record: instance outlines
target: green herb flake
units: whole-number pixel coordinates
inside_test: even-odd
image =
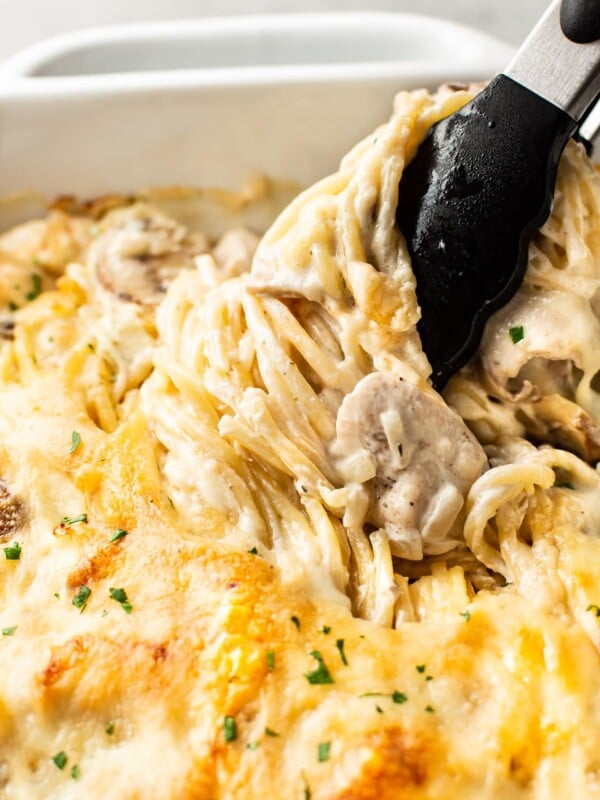
[[[68,759],[67,755],[66,755],[65,751],[61,751],[52,757],[52,760],[58,769],[63,770],[67,763]]]
[[[524,327],[521,325],[517,326],[511,327],[509,329],[509,335],[513,344],[516,344],[524,339]]]
[[[459,612],[461,617],[463,617],[467,623],[468,622],[469,622],[471,618],[471,615],[469,610],[464,611],[466,612]]]
[[[326,635],[330,633],[331,631],[331,627],[327,625],[324,625],[322,628],[322,633]]]
[[[105,730],[106,734],[110,736],[114,734],[115,727],[113,722],[112,721],[107,724],[107,725]]]
[[[83,513],[73,517],[66,516],[62,518],[61,523],[65,525],[72,525],[80,523],[87,523],[88,521],[87,513]]]
[[[80,776],[80,768],[78,764],[76,764],[72,767],[71,772],[71,778],[74,780],[79,780]]]
[[[22,549],[20,544],[15,541],[11,546],[3,547],[4,551],[6,560],[20,560]]]
[[[130,614],[132,611],[132,607],[128,599],[126,592],[123,588],[109,588],[109,594],[112,599],[119,603],[125,612],[125,613]]]
[[[260,746],[260,742],[258,741],[252,741],[246,745],[246,749],[253,751],[259,748]]]
[[[271,649],[267,651],[267,661],[268,671],[271,672],[274,670],[275,666],[275,652]]]
[[[128,531],[121,529],[115,529],[109,539],[109,543],[114,543],[119,541],[128,535]]]
[[[26,299],[29,301],[36,299],[40,294],[42,290],[42,276],[38,273],[32,273],[31,275],[32,289],[26,293]]]
[[[266,735],[273,738],[277,738],[281,735],[268,727],[265,727],[265,735]]]
[[[425,707],[425,711],[429,713],[433,713],[435,712],[435,708],[433,707],[434,706],[428,705]]]
[[[232,742],[236,740],[237,736],[237,727],[236,722],[234,718],[230,716],[225,716],[223,724],[223,733],[225,742]]]
[[[427,681],[431,681],[435,678],[431,675],[426,675],[425,680]]]
[[[58,592],[56,592],[52,595],[58,600],[60,600],[60,593]]]
[[[20,308],[19,307],[14,301],[10,300],[9,300],[7,305],[10,311],[16,311]]]
[[[397,690],[392,693],[391,698],[392,696],[392,701],[396,704],[404,704],[408,699],[407,695]]]
[[[586,610],[594,612],[596,617],[600,617],[600,607],[596,604],[589,604]]]
[[[344,650],[344,639],[336,639],[336,646],[339,652],[341,660],[344,665],[348,666],[348,662]]]
[[[318,662],[318,666],[312,671],[304,674],[310,684],[333,684],[334,681],[328,669],[320,652],[315,650],[311,652],[311,656]]]
[[[291,616],[290,618],[292,623],[296,626],[299,631],[300,629],[300,621],[298,617],[296,616]]]
[[[258,551],[256,547],[254,547],[247,551],[249,554],[256,555],[258,554]]]
[[[75,607],[80,609],[80,614],[84,611],[87,605],[88,600],[91,594],[91,589],[85,585],[81,585],[78,590],[76,594],[72,597],[72,603]]]
[[[80,435],[77,431],[73,430],[72,432],[71,441],[70,453],[74,453],[78,449],[80,445],[82,440]]]
[[[8,627],[2,628],[2,636],[13,636],[17,629],[17,626],[12,626]]]
[[[323,742],[318,744],[317,749],[317,759],[320,764],[329,760],[331,742]]]
[[[376,703],[375,708],[377,712],[377,713],[382,714],[384,713],[382,708],[378,705]]]
[[[426,665],[424,664],[419,664],[421,665],[417,665],[416,668],[417,672],[422,673],[424,673],[426,668]]]

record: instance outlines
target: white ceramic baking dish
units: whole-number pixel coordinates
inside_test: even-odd
[[[251,174],[262,173],[306,185],[331,171],[350,147],[389,115],[393,96],[399,89],[489,78],[508,61],[512,49],[486,35],[449,22],[414,15],[367,13],[349,14],[259,16],[112,27],[81,32],[40,43],[0,66],[0,194],[5,195],[36,190],[47,194],[72,193],[82,196],[174,184],[237,188]]]

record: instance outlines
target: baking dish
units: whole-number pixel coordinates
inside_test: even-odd
[[[0,69],[0,107],[2,126],[0,157],[3,196],[36,190],[45,194],[72,193],[83,196],[163,185],[216,186],[235,189],[252,174],[261,173],[305,185],[330,172],[348,149],[389,115],[393,96],[399,89],[438,84],[447,80],[477,80],[489,77],[510,58],[511,48],[482,33],[446,21],[407,14],[351,13],[261,16],[111,27],[71,34],[38,44],[9,60]]]

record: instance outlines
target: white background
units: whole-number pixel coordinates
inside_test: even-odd
[[[205,16],[275,12],[345,10],[366,10],[407,11],[444,17],[476,27],[507,41],[516,44],[523,38],[548,4],[548,0],[313,0],[312,0],[0,0],[0,59],[43,37],[94,25],[122,22],[201,17]]]

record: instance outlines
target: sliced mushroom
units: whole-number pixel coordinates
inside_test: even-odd
[[[8,540],[25,524],[26,518],[25,506],[21,500],[10,492],[5,482],[0,479],[0,541],[3,542]]]
[[[150,206],[138,204],[125,209],[119,209],[107,215],[100,225],[101,233],[90,247],[89,262],[96,277],[103,286],[123,300],[144,305],[155,305],[160,301],[168,286],[182,268],[194,268],[194,256],[208,251],[208,245],[202,236],[189,237],[185,228]]]
[[[373,496],[367,521],[386,530],[394,555],[415,560],[426,554],[438,554],[450,551],[457,545],[457,540],[452,538],[451,529],[463,505],[466,494],[487,463],[484,451],[458,415],[434,394],[426,393],[402,378],[382,373],[373,373],[360,381],[352,392],[345,397],[337,417],[337,451],[342,458],[351,458],[362,451],[371,457],[374,469]]]

